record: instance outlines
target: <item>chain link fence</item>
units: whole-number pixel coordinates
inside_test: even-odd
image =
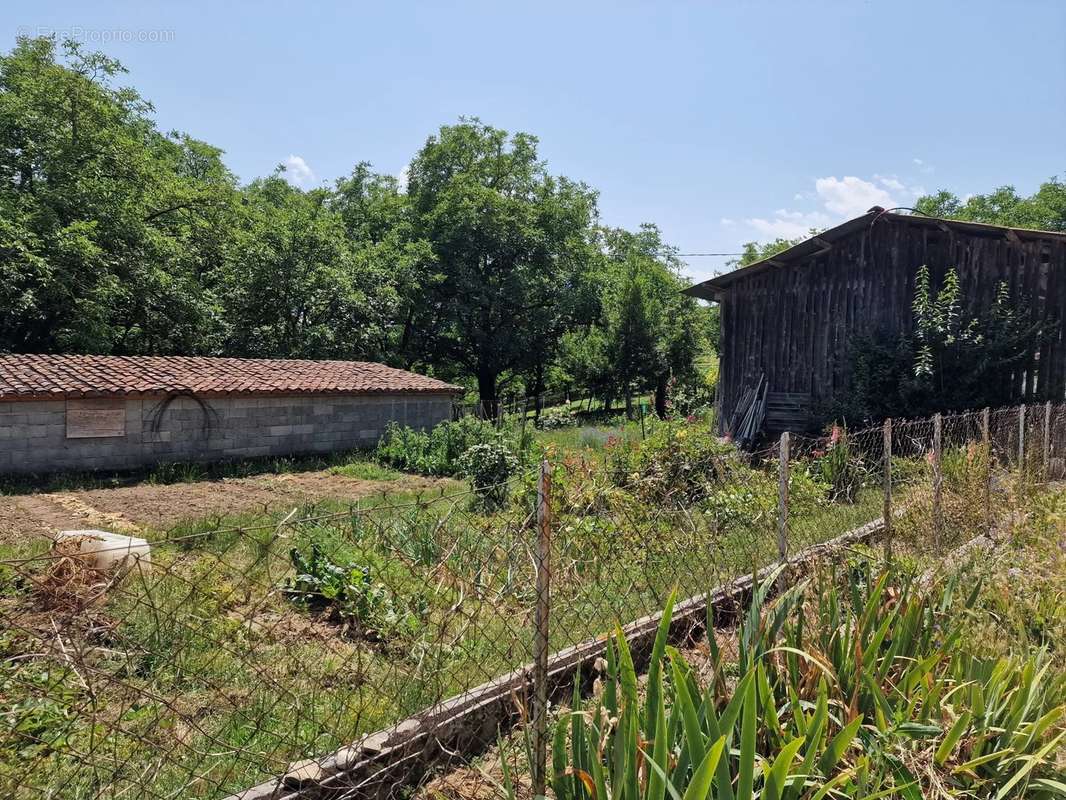
[[[1066,406],[1051,404],[887,423],[861,432],[836,429],[821,437],[788,435],[751,454],[717,443],[692,450],[684,437],[712,435],[683,425],[664,429],[657,459],[606,448],[602,462],[558,455],[498,487],[373,498],[328,513],[311,506],[244,525],[179,527],[142,546],[128,541],[103,547],[86,537],[21,543],[19,553],[0,562],[0,794],[14,798],[253,798],[425,796],[492,797],[501,776],[485,763],[507,737],[521,737],[533,763],[515,763],[530,793],[539,793],[547,751],[544,722],[568,691],[590,687],[607,635],[622,623],[637,653],[671,591],[677,590],[678,637],[741,600],[745,576],[782,561],[801,565],[829,541],[847,549],[875,536],[887,556],[908,550],[942,553],[977,534],[996,535],[1020,510],[1033,485],[1063,477],[1066,454]]]

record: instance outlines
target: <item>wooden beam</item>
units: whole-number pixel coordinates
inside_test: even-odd
[[[819,249],[811,253],[807,258],[812,258],[817,257],[827,252],[833,248],[833,244],[830,242],[820,237],[814,237],[811,241],[818,245]]]

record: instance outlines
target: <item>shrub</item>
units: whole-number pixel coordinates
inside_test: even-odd
[[[685,417],[703,415],[713,407],[714,399],[714,387],[698,384],[679,383],[672,386],[669,398],[669,408],[670,416]]]
[[[828,411],[831,416],[854,425],[888,418],[923,418],[940,411],[1006,406],[1012,401],[1013,384],[1011,377],[1025,354],[1059,333],[1059,322],[1033,319],[1027,309],[1032,298],[1023,295],[1012,297],[1006,285],[1001,283],[991,304],[975,316],[967,311],[964,291],[956,268],[947,269],[940,286],[935,285],[927,266],[920,267],[916,276],[912,332],[904,336],[892,331],[876,331],[854,338],[848,350],[850,385]]]
[[[458,464],[459,472],[469,479],[481,505],[487,510],[497,509],[505,505],[509,492],[508,480],[518,471],[519,461],[504,444],[497,442],[488,442],[470,447],[460,458]]]
[[[429,431],[417,430],[391,422],[388,426],[375,451],[375,457],[384,464],[405,471],[431,475],[454,476],[460,474],[459,457],[474,445],[499,442],[504,436],[490,423],[473,417],[464,417],[456,421],[442,422]]]
[[[565,408],[547,410],[540,415],[536,423],[537,428],[543,430],[553,430],[573,426],[578,423],[578,416],[576,411]]]
[[[629,489],[646,501],[661,501],[669,497],[690,502],[697,501],[705,497],[711,486],[725,484],[733,468],[742,467],[732,445],[717,438],[706,430],[687,423],[671,423],[658,424],[645,442],[639,443],[624,441],[609,449],[608,466],[612,480],[616,485]]]
[[[713,518],[716,528],[720,530],[733,526],[755,529],[761,526],[776,525],[779,499],[779,488],[777,476],[737,464],[732,467],[730,481],[722,486],[710,489],[700,506],[705,516]],[[796,517],[812,512],[827,502],[828,486],[810,474],[799,464],[793,464],[790,472],[789,491],[789,504],[790,514]]]

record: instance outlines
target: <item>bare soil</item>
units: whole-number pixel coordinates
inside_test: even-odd
[[[247,513],[281,511],[327,499],[352,500],[385,493],[432,491],[455,486],[454,481],[408,475],[392,481],[365,480],[319,470],[171,484],[138,484],[118,487],[0,496],[0,542],[12,542],[35,536],[53,537],[60,530],[95,528],[127,533],[163,530],[184,521]]]

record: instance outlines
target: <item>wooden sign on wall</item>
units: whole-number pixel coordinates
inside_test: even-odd
[[[68,400],[66,408],[66,438],[88,438],[121,437],[126,435],[125,401],[121,399],[90,399],[86,400]]]

